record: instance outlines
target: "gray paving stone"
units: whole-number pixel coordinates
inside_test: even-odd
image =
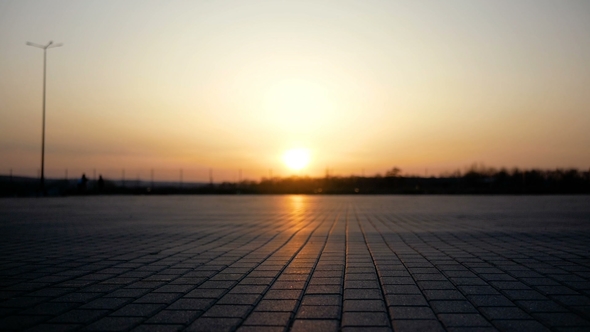
[[[157,324],[175,324],[186,325],[190,323],[202,313],[201,311],[185,310],[163,310],[158,313],[147,320],[146,323]]]
[[[19,315],[37,315],[42,316],[44,315],[55,316],[68,311],[75,308],[79,306],[79,304],[73,303],[52,303],[48,302],[46,303],[42,303],[32,307],[19,311]],[[4,316],[1,313],[0,316]]]
[[[345,300],[343,306],[343,311],[381,311],[381,312],[385,311],[385,303],[381,300]]]
[[[276,326],[240,326],[237,331],[240,332],[282,332],[284,331],[284,327]]]
[[[205,298],[180,298],[168,306],[168,309],[181,310],[204,310],[210,306],[211,304],[215,302],[215,299]]]
[[[307,331],[314,332],[314,331],[321,332],[335,332],[339,331],[340,324],[338,320],[295,320],[292,327],[291,331],[294,332],[309,332]]]
[[[340,320],[341,306],[300,306],[295,318],[298,319],[314,319],[335,320]]]
[[[240,305],[253,305],[257,303],[260,298],[260,295],[254,294],[228,294],[224,296],[217,302],[217,304]]]
[[[198,332],[210,332],[217,331],[221,332],[228,331],[232,331],[241,323],[241,319],[231,318],[226,318],[222,319],[210,318],[203,317],[196,320],[190,325],[187,327],[185,331]]]
[[[41,323],[43,324],[36,325],[33,327],[29,329],[27,329],[27,331],[34,332],[65,332],[78,330],[84,325],[74,324],[55,324]]]
[[[374,271],[367,273],[346,273],[345,278],[347,280],[353,281],[354,280],[378,280],[378,278],[377,273],[376,275]]]
[[[481,308],[481,312],[490,320],[503,320],[512,319],[529,320],[534,319],[530,315],[520,308],[516,307],[485,307]]]
[[[233,287],[229,293],[232,294],[259,294],[264,293],[268,286],[243,285],[238,285],[234,287]]]
[[[515,301],[519,306],[530,312],[565,312],[569,311],[566,308],[555,302],[547,300],[543,301]]]
[[[366,332],[364,331],[373,332],[387,332],[391,331],[391,328],[382,326],[346,326],[341,329],[341,331],[346,332]]]
[[[430,301],[435,300],[465,300],[465,298],[462,293],[457,290],[425,290],[424,293],[425,297]]]
[[[254,308],[248,305],[227,305],[219,304],[213,306],[206,311],[203,315],[203,317],[222,317],[241,318],[245,318],[249,312]]]
[[[433,310],[437,313],[477,313],[476,309],[470,302],[458,300],[454,301],[440,301],[432,301],[429,303]]]
[[[533,320],[498,320],[494,322],[494,326],[503,331],[525,332],[544,331],[550,331],[545,326],[538,322]]]
[[[243,325],[256,325],[265,326],[269,325],[276,326],[285,326],[289,321],[290,313],[276,312],[252,312],[245,321]]]
[[[377,280],[348,280],[344,283],[344,287],[347,289],[357,288],[372,289],[379,288],[379,284]]]
[[[381,289],[344,289],[344,300],[378,300],[382,298]]]
[[[111,316],[119,316],[140,317],[149,317],[151,316],[165,307],[165,304],[128,304],[111,314]]]
[[[192,285],[166,285],[161,287],[154,290],[154,292],[173,293],[185,293],[189,291],[195,287]]]
[[[389,307],[390,316],[394,320],[419,319],[426,319],[430,320],[437,319],[432,309],[428,307],[411,307],[399,306],[397,307]]]
[[[22,330],[27,329],[47,320],[47,316],[29,316],[11,315],[13,316],[4,317],[0,318],[0,326],[4,330]]]
[[[328,270],[324,271],[316,269],[312,275],[312,279],[314,277],[340,277],[342,276],[342,272],[340,271]]]
[[[417,286],[413,285],[384,285],[383,288],[384,293],[388,295],[402,295],[421,294],[420,290]]]
[[[87,293],[78,292],[74,293],[70,293],[54,299],[53,298],[52,302],[81,303],[86,303],[101,296],[103,293]],[[17,299],[23,301],[27,301],[26,304],[16,303],[3,302],[0,306],[11,307],[24,307],[36,304],[40,302],[35,298],[25,298],[23,299]]]
[[[297,305],[297,300],[261,300],[256,307],[256,311],[281,311],[290,312],[294,310]]]
[[[306,290],[307,295],[308,294],[341,294],[342,292],[342,287],[339,285],[310,285]]]
[[[411,278],[407,272],[404,272],[409,276],[407,277],[383,277],[382,276],[381,281],[383,285],[416,285],[415,281]]]
[[[71,310],[54,318],[49,321],[55,323],[68,323],[81,324],[88,323],[108,314],[110,312],[107,310]]]
[[[515,304],[510,300],[502,295],[469,295],[468,299],[474,306],[479,307],[503,307],[512,306]]]
[[[557,295],[555,296],[551,296],[552,299],[565,303],[572,306],[589,306],[590,304],[590,297],[581,295]]]
[[[441,324],[438,320],[405,320],[399,319],[401,320],[394,319],[392,323],[393,328],[395,331],[408,332],[414,332],[427,331],[440,332],[445,331]]]
[[[353,326],[360,326],[364,327],[377,326],[389,326],[389,322],[386,313],[382,312],[344,312],[342,318],[342,327]]]
[[[136,299],[152,291],[149,289],[136,288],[138,289],[118,289],[104,295],[104,297],[126,298],[129,298]]]
[[[449,281],[427,281],[421,280],[417,282],[417,283],[420,288],[426,290],[454,290],[457,288]]]
[[[301,290],[270,290],[265,294],[264,298],[266,299],[283,300],[294,300],[299,299],[299,298],[301,294]]]
[[[438,314],[437,316],[444,325],[448,327],[481,327],[492,326],[484,317],[479,314],[473,313],[444,313],[442,314]]]
[[[330,277],[324,278],[316,277],[312,277],[310,281],[310,286],[313,285],[332,285],[341,286],[343,282],[341,278],[336,278]],[[367,287],[353,287],[349,285],[344,287],[348,288],[369,288]],[[355,285],[361,286],[361,283]],[[374,285],[377,286],[377,284]]]
[[[116,309],[131,301],[126,298],[99,298],[81,306],[80,309]]]
[[[139,324],[143,319],[138,317],[105,317],[85,327],[84,330],[91,331],[118,331],[127,330]]]
[[[132,331],[135,332],[173,332],[180,331],[186,327],[184,325],[162,324],[141,324],[133,329]]]
[[[302,301],[302,305],[340,305],[342,302],[342,296],[338,295],[315,295],[311,294],[313,295],[306,295],[304,296]]]
[[[458,286],[459,290],[468,295],[500,295],[500,293],[496,289],[491,286]]]
[[[227,291],[224,289],[196,289],[192,291],[183,296],[184,297],[205,298],[216,298],[220,296]]]
[[[386,295],[386,301],[389,306],[427,306],[428,304],[425,298],[421,295]]]
[[[584,327],[590,329],[590,321],[582,318],[575,314],[571,313],[556,313],[553,312],[549,313],[533,313],[532,316],[541,322],[544,322],[548,325],[552,327]]]
[[[303,197],[295,211],[290,196],[254,197],[198,197],[81,197],[29,200],[0,199],[0,330],[60,331],[65,330],[197,331],[314,331],[494,331],[536,331],[548,328],[555,331],[587,331],[590,327],[590,242],[590,205],[585,197]],[[574,207],[564,214],[564,206]]]
[[[275,290],[301,290],[305,287],[305,282],[303,281],[278,281],[273,284],[272,289]]]

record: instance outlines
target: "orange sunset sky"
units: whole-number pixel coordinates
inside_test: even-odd
[[[567,167],[590,168],[590,1],[500,1],[320,1],[151,1],[147,0],[23,1],[0,0],[0,174],[36,175],[40,166],[43,51],[24,44],[28,41],[43,44],[52,40],[65,46],[48,50],[46,144],[46,177],[62,177],[67,168],[71,177],[95,172],[118,178],[124,168],[128,177],[143,176],[153,168],[159,179],[174,179],[182,168],[186,180],[206,181],[212,168],[216,181],[235,180],[240,168],[244,178],[258,179],[272,171],[275,176],[301,175],[322,176],[328,167],[337,175],[382,173],[396,165],[406,173],[433,174],[461,168],[476,162],[496,167],[546,168]],[[306,151],[309,162],[298,171],[284,163],[285,153],[290,150]]]

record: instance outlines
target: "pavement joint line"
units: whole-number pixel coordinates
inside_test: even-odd
[[[288,330],[292,328],[295,321],[295,318],[298,312],[304,297],[307,289],[314,273],[323,253],[323,252],[326,247],[332,232],[340,217],[339,212],[335,217],[333,221],[325,241],[323,245],[318,258],[314,263],[310,272],[305,281],[304,286],[297,300],[295,307],[292,312],[292,314],[287,325]]]
[[[239,228],[227,234],[226,234],[203,244],[206,245],[227,237],[231,237],[232,234],[239,233],[240,229]],[[196,284],[190,289],[184,292],[183,295],[187,294],[191,291],[195,289],[200,285],[212,278],[221,272],[220,271],[208,277],[210,278],[201,281],[201,282]],[[251,233],[255,231],[254,227],[247,227],[252,229],[252,232],[242,233],[238,238],[234,238],[232,242],[238,239],[246,236]],[[162,306],[162,308],[153,314],[156,315],[163,311],[175,302],[171,302],[168,306]],[[246,243],[242,245],[242,247],[247,245],[263,234],[259,234]],[[222,253],[208,260],[209,262],[213,261],[219,257],[223,257],[224,253]],[[259,247],[262,247],[273,239],[281,233],[276,233],[268,242],[264,243]],[[176,254],[171,254],[160,259],[153,262],[161,261]],[[181,275],[174,279],[170,280],[171,282],[180,278],[190,272],[187,272]],[[157,272],[155,272],[149,276],[157,275]],[[209,250],[202,252],[205,253],[212,250],[212,247]],[[106,314],[100,318],[109,316],[109,314]],[[177,254],[185,252],[183,251],[179,251]],[[241,247],[239,247],[232,249],[235,250]],[[206,263],[200,264],[205,266]],[[229,251],[224,254],[226,254],[232,251]],[[94,320],[97,321],[101,318]],[[197,254],[198,257],[201,254]],[[278,225],[275,229],[279,227]],[[252,250],[255,251],[256,249]]]
[[[451,279],[452,280],[446,279],[450,282],[454,285],[455,285],[456,289],[460,291],[471,304],[479,311],[482,316],[486,317],[489,323],[493,325],[497,328],[498,328],[497,324],[496,324],[491,320],[488,317],[485,313],[483,313],[479,306],[472,302],[474,301],[469,300],[469,296],[462,291],[460,287]],[[510,299],[510,298],[506,293],[504,289],[501,289],[497,287],[486,282],[486,284],[490,287],[494,288],[497,292]],[[523,307],[517,303],[518,301],[514,302],[516,301],[511,300],[511,301],[516,307],[520,308],[526,312],[530,313],[528,314],[533,314],[533,312],[532,312],[525,307]],[[466,268],[468,270],[473,271],[469,266],[465,266],[465,264],[460,262],[457,262],[456,259],[452,259],[454,260],[459,264]],[[551,326],[547,323],[543,321],[539,322],[547,328],[551,329]],[[412,248],[417,252],[420,252],[415,249],[415,247],[414,249],[410,243],[409,245],[402,237],[402,241],[407,245]],[[449,244],[449,245],[462,251],[464,250],[457,247],[457,246],[453,244]],[[456,235],[452,234],[450,235],[454,237],[455,237],[457,241],[461,241],[461,239],[456,238]],[[570,310],[571,310],[577,313],[580,312],[577,310],[572,310],[574,308],[570,308]],[[386,225],[384,221],[377,217],[384,225]],[[511,275],[509,271],[504,271],[506,274]],[[444,273],[443,272],[439,270],[440,273],[444,275]],[[512,237],[511,235],[507,235],[507,237]],[[430,304],[430,300],[427,299],[427,300]],[[512,261],[512,260],[506,257],[507,259]],[[520,265],[517,261],[515,263]],[[414,235],[418,237],[420,236],[418,235]],[[554,301],[559,303],[559,301]],[[394,222],[392,221],[390,220],[390,222]],[[583,314],[579,316],[583,316]]]
[[[203,245],[207,245],[215,242],[221,239],[225,238],[230,237],[235,233],[240,232],[237,230],[231,233],[223,235],[203,244]],[[106,313],[103,315],[98,317],[93,321],[97,321],[105,317],[107,317],[115,310]],[[193,289],[197,288],[202,283],[218,274],[220,271],[212,275],[207,279],[204,280],[193,287]],[[222,243],[217,246],[209,249],[200,254],[197,254],[197,256],[201,255],[205,253],[223,245]],[[241,234],[238,238],[240,238],[248,235],[249,234],[255,232],[254,228],[251,232]],[[223,255],[223,253],[209,259],[208,262],[210,262]],[[173,255],[169,255],[158,260],[152,262],[152,263],[164,260],[164,259]],[[250,240],[250,242],[263,235],[261,233]],[[276,233],[267,243],[271,241],[275,237],[281,233]],[[167,307],[163,307],[158,311],[155,314],[159,313]],[[155,272],[147,276],[147,277],[155,275],[158,272]],[[218,233],[222,233],[223,229],[218,232],[214,232],[213,234]],[[171,280],[172,281],[182,277],[182,275],[176,278]],[[191,291],[190,290],[183,293],[186,294]],[[122,285],[119,289],[125,288]],[[275,229],[280,227],[278,225]],[[92,321],[88,322],[92,324]],[[247,228],[252,228],[251,226]],[[261,248],[264,244],[260,246]],[[202,264],[203,266],[206,262]],[[235,241],[237,238],[234,238]],[[83,305],[77,306],[79,307]],[[256,249],[252,250],[255,251]],[[193,242],[195,241],[190,241]]]
[[[375,259],[373,251],[367,240],[366,232],[363,226],[356,210],[354,210],[354,215],[356,219],[358,225],[360,229],[365,242],[365,244],[369,252],[373,264],[373,268],[376,275],[380,275]],[[381,294],[381,298],[384,303],[386,303],[386,296],[385,292],[383,288],[382,280],[379,276],[378,279],[379,289]],[[387,317],[388,327],[392,329],[392,319],[389,308],[390,307],[386,306],[385,311]],[[370,224],[377,230],[373,224],[369,221]]]
[[[466,300],[484,317],[485,317],[488,322],[491,326],[496,325],[484,314],[479,306],[471,300],[458,286],[455,281],[446,277],[445,273],[439,269],[436,265],[433,264],[433,268],[437,270],[440,274],[445,275],[447,281],[454,285],[457,290],[462,293]],[[415,250],[420,255],[426,260],[430,260],[422,254],[402,239],[404,243]],[[432,300],[428,299],[428,298],[423,292],[423,295],[426,299],[429,304],[432,305]],[[465,267],[469,270],[469,267],[464,266],[465,265],[453,259],[457,263]],[[381,221],[383,225],[387,225],[379,218],[375,218]],[[419,238],[421,236],[415,235]],[[422,241],[425,243],[427,242]]]
[[[273,331],[306,330],[336,331],[381,326],[385,331],[424,330],[454,331],[487,327],[498,331],[523,330],[590,330],[590,196],[247,196],[145,197],[70,197],[50,199],[0,199],[0,331],[109,330],[140,332],[147,330]]]
[[[520,282],[522,282],[533,289],[539,290],[535,285],[531,285],[518,279],[519,278],[509,271],[504,271],[504,273],[513,277]],[[567,307],[574,312],[578,313],[579,315],[583,316],[583,313],[579,311],[575,308],[573,308],[562,302],[558,300],[552,300],[563,305]],[[507,296],[506,291],[488,283],[489,286],[495,288],[501,295]],[[553,280],[558,283],[565,287],[570,288],[558,280],[556,280],[546,274],[540,273],[542,275],[546,278]],[[521,307],[518,303],[514,303],[519,307],[530,314],[532,314],[532,312],[526,308]],[[497,267],[501,270],[503,269],[492,262],[488,263]],[[506,259],[515,262],[504,255],[498,254]],[[473,268],[463,265],[468,269],[473,272]],[[513,237],[508,234],[505,234],[506,237]],[[514,263],[521,265],[520,263],[516,262]],[[556,269],[560,269],[557,266]],[[550,327],[549,325],[545,327]],[[522,247],[524,246],[519,246]]]
[[[301,230],[311,224],[315,220],[312,218],[305,226],[300,229],[296,231],[279,247],[266,256],[264,260],[257,264],[253,267],[249,269],[249,271],[245,273],[243,277],[238,279],[235,286],[246,277],[266,260],[283,247]],[[218,302],[224,296],[230,292],[234,287],[227,289],[218,297],[217,301],[212,302],[204,309],[202,314],[195,317],[189,322],[185,325],[190,325],[200,317]],[[244,257],[262,248],[270,243],[283,232],[279,232],[274,235],[267,241],[262,244],[258,247],[252,250],[247,254],[242,257]],[[210,276],[207,280],[211,279],[213,277],[222,272],[220,271],[214,275]],[[206,280],[201,283],[202,285]],[[289,230],[287,228],[285,231]],[[292,228],[296,226],[290,227]]]
[[[92,321],[88,321],[91,325],[93,321],[97,321],[105,317],[107,317],[117,309],[104,313],[103,315],[96,317],[97,318]],[[229,233],[231,234],[226,234],[211,241],[205,243],[205,245],[212,243],[213,243],[217,240],[228,237],[229,237],[234,233]],[[156,274],[158,272],[154,272],[153,274],[146,276],[148,277]],[[161,309],[154,314],[156,314],[165,309],[166,308]],[[165,257],[164,258],[154,261],[155,262],[162,261]],[[208,261],[212,261],[216,258],[212,258]],[[121,286],[121,287],[117,289],[121,289],[125,286]],[[83,304],[77,307],[75,308],[80,308]],[[247,234],[242,234],[242,236],[244,236],[249,233],[245,233]],[[172,279],[174,280],[180,278],[180,275],[178,278]],[[197,284],[193,289],[199,286]],[[190,290],[184,293],[185,294],[191,291]],[[217,233],[221,233],[222,231],[218,232],[214,232]],[[201,284],[206,281],[203,281],[199,284]],[[220,255],[216,257],[218,257],[222,255],[221,253]],[[256,236],[259,237],[260,235]],[[210,276],[213,277],[214,275]],[[172,255],[167,256],[168,257]],[[95,283],[96,284],[99,282]]]
[[[566,307],[580,316],[583,317],[584,313],[576,308],[569,305],[563,302],[558,299],[551,299],[554,301]],[[508,271],[503,272],[511,276],[535,290],[540,291],[539,287],[531,284],[524,281],[522,281],[512,273]],[[556,280],[550,276],[543,273],[539,274],[545,277],[552,280],[564,287],[571,289],[570,287],[559,280]],[[520,308],[531,314],[533,313],[526,308]],[[503,258],[510,259],[504,255],[498,254]],[[556,269],[562,270],[558,266],[552,266]],[[497,266],[494,262],[490,262],[491,265]],[[565,258],[565,261],[571,262],[571,261]],[[500,293],[503,292],[495,287]],[[551,253],[547,255],[552,256]],[[522,306],[517,306],[520,307]],[[546,326],[549,327],[551,326]]]
[[[345,215],[344,243],[345,249],[345,255],[343,267],[344,271],[343,276],[343,282],[341,288],[341,292],[343,298],[344,296],[345,285],[346,279],[346,273],[348,266],[348,262],[347,258],[349,257],[349,230],[350,212],[353,208],[349,205],[346,210]],[[344,315],[344,300],[343,300],[340,307],[340,317],[342,318]],[[341,329],[342,322],[340,321],[339,328]]]
[[[266,290],[261,294],[256,302],[252,305],[252,309],[248,311],[248,314],[252,312],[264,297],[265,294],[271,289],[273,284],[275,283],[279,276],[289,265],[295,258],[300,251],[301,251],[317,229],[325,222],[327,216],[320,218],[322,220],[309,234],[306,240],[302,246],[292,255],[290,260],[286,263],[280,271],[267,286]],[[297,234],[311,225],[316,218],[312,218],[309,223],[302,227],[298,230],[293,233],[284,244],[275,250],[270,254],[266,257],[270,257],[288,244]],[[240,328],[245,320],[244,318],[236,328]]]

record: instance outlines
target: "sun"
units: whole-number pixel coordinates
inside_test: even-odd
[[[295,171],[299,171],[307,166],[310,160],[310,153],[308,149],[299,148],[295,149],[292,149],[285,152],[283,156],[283,159],[287,167]]]

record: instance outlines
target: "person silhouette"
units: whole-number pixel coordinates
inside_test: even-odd
[[[85,174],[86,173],[83,173],[81,178],[79,179],[78,184],[78,189],[80,192],[84,192],[86,189],[87,184],[88,180]]]
[[[103,175],[99,175],[98,184],[98,188],[99,192],[103,192],[102,191],[104,187],[104,180],[102,176]]]

